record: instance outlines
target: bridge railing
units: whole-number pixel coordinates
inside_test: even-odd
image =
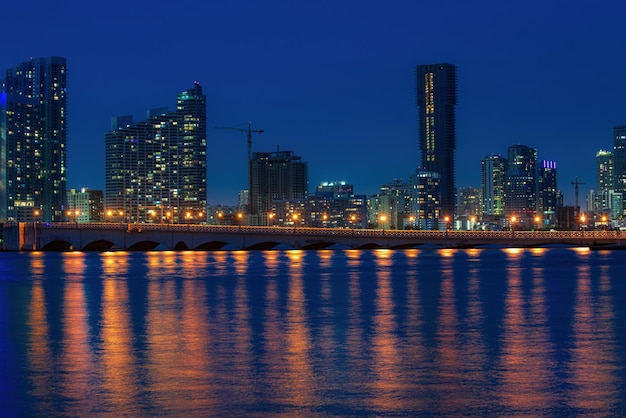
[[[462,239],[475,239],[530,240],[545,239],[549,241],[562,240],[584,240],[596,239],[601,240],[618,239],[622,236],[619,230],[569,231],[490,231],[474,230],[470,231],[460,230],[409,230],[353,229],[298,227],[259,226],[208,225],[200,224],[142,224],[120,223],[77,223],[64,222],[60,223],[39,223],[38,228],[101,230],[124,230],[129,232],[136,231],[213,232],[272,234],[276,235],[293,234],[326,237],[338,236],[381,237],[385,236],[399,238]]]

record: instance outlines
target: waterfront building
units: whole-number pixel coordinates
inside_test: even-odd
[[[104,221],[104,194],[102,190],[92,190],[85,188],[79,190],[73,189],[68,190],[67,195],[67,201],[65,214],[67,221],[80,223],[95,222],[100,222]]]
[[[455,108],[457,101],[457,69],[455,65],[444,63],[440,64],[419,65],[416,69],[417,89],[417,105],[419,109],[419,123],[420,127],[419,136],[421,155],[421,166],[428,172],[439,173],[441,198],[440,203],[440,211],[443,216],[454,217],[456,199],[454,151],[456,147]]]
[[[378,225],[382,228],[383,224],[386,229],[404,229],[408,224],[411,213],[411,196],[410,185],[402,181],[402,179],[393,179],[392,182],[383,184],[380,188],[380,192],[368,198],[368,223],[371,225]]]
[[[304,201],[308,195],[308,163],[302,161],[302,157],[294,155],[293,151],[279,151],[275,152],[253,152],[250,164],[249,215],[249,224],[254,225],[267,225],[271,214],[275,213],[273,206],[273,201]],[[291,208],[299,211],[301,208]],[[288,214],[290,209],[286,209]]]
[[[550,226],[556,224],[556,217],[558,204],[557,193],[557,167],[556,162],[543,160],[538,166],[537,173],[537,199],[536,214],[539,218],[539,222],[535,222],[534,224],[540,223],[543,226]]]
[[[524,222],[525,219],[530,219],[534,214],[536,210],[536,190],[537,186],[536,177],[537,150],[527,146],[518,144],[509,147],[507,157],[507,174],[505,186],[505,213],[509,216],[516,216],[519,221]]]
[[[613,187],[616,192],[622,193],[626,192],[626,126],[614,126],[613,131],[613,159],[614,181]]]
[[[610,208],[610,203],[609,192],[614,190],[614,179],[613,156],[612,152],[603,150],[599,150],[596,155],[596,179],[597,181],[596,196],[594,203],[594,210],[601,211]]]
[[[367,227],[367,197],[364,195],[354,195],[354,186],[344,181],[335,181],[333,182],[324,182],[317,186],[316,191],[308,198],[307,217],[307,225],[313,227],[336,228],[363,228]]]
[[[47,58],[33,58],[14,67],[6,70],[5,77],[0,83],[0,221],[63,221],[65,217],[64,211],[66,195],[67,109],[67,68],[66,59],[61,57],[49,57]]]
[[[183,222],[190,223],[205,222],[206,215],[206,98],[199,83],[195,82],[194,87],[178,94],[176,111],[161,108],[148,111],[147,120],[133,124],[131,115],[113,119],[112,130],[106,134],[106,189],[105,196],[107,217],[112,221],[139,222]]]
[[[480,188],[470,187],[464,187],[459,189],[459,202],[457,214],[461,217],[478,219],[482,212],[482,194]]]
[[[414,217],[412,227],[416,229],[435,230],[446,227],[445,216],[440,211],[440,177],[439,173],[419,169],[410,176],[409,184],[411,193],[411,212]],[[454,219],[449,217],[448,222],[451,223]]]
[[[495,217],[504,215],[505,192],[507,159],[499,155],[493,155],[483,158],[481,165],[482,203],[482,214],[488,216]]]

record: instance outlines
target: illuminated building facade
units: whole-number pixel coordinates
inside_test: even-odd
[[[100,222],[104,221],[104,193],[100,190],[90,190],[86,188],[82,188],[81,190],[71,189],[67,191],[67,201],[65,213],[67,220],[71,222],[77,222],[81,223],[92,222]]]
[[[0,221],[63,221],[66,192],[67,98],[67,66],[65,58],[57,57],[31,59],[7,70],[0,91]]]
[[[536,192],[537,188],[536,177],[537,150],[524,145],[517,144],[509,147],[508,152],[507,178],[505,186],[505,211],[507,215],[514,216],[521,220],[524,217],[529,218],[533,216],[536,210]]]
[[[105,214],[108,221],[193,223],[206,222],[206,98],[199,83],[192,88],[178,94],[176,111],[171,112],[163,108],[149,111],[147,120],[137,123],[132,123],[132,116],[113,118],[112,131],[106,134],[106,167]]]
[[[626,195],[626,126],[614,126],[613,131],[613,159],[614,181],[614,189],[616,193],[621,193],[622,197]],[[619,217],[623,216],[624,212],[620,211]]]
[[[557,177],[557,167],[556,162],[543,160],[538,166],[537,173],[537,204],[536,213],[540,220],[541,226],[549,226],[555,224],[558,204]]]
[[[411,191],[411,212],[415,218],[413,227],[417,229],[435,230],[445,226],[444,219],[447,215],[441,214],[439,201],[440,197],[440,177],[439,173],[431,172],[424,170],[418,170],[410,176],[409,186]],[[453,217],[449,217],[449,222],[453,221]]]
[[[506,179],[507,159],[499,155],[492,155],[484,158],[481,163],[482,208],[482,214],[488,216],[499,216],[504,215],[505,189]]]
[[[463,187],[459,189],[458,195],[459,195],[458,215],[468,218],[472,218],[473,217],[477,219],[482,213],[482,194],[481,189],[472,187]]]
[[[601,211],[611,208],[611,203],[610,192],[614,190],[613,155],[611,151],[599,150],[596,155],[596,176],[597,183],[596,194],[594,200],[594,210]]]
[[[455,65],[445,63],[441,64],[420,65],[416,67],[417,86],[417,105],[419,109],[421,165],[426,171],[439,173],[441,195],[440,208],[442,216],[454,217],[456,199],[454,150],[456,146],[455,109],[457,102],[457,70]]]
[[[295,156],[292,151],[279,151],[275,152],[253,152],[250,164],[250,179],[249,200],[250,204],[249,211],[251,225],[267,225],[270,221],[270,215],[274,213],[273,202],[278,200],[287,201],[297,200],[302,201],[308,196],[308,163],[304,162],[300,156]]]

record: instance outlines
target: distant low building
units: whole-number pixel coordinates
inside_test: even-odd
[[[86,188],[82,188],[81,190],[71,189],[67,192],[66,220],[72,222],[86,223],[91,222],[102,222],[105,220],[104,207],[104,193],[100,190],[90,190]]]

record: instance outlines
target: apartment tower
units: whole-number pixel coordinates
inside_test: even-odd
[[[444,63],[440,64],[419,65],[416,69],[417,89],[417,105],[419,109],[419,136],[421,155],[421,167],[428,172],[435,172],[439,174],[441,195],[440,212],[441,216],[453,218],[455,211],[455,166],[454,153],[456,145],[455,118],[455,107],[457,103],[457,70],[455,65]]]
[[[7,70],[4,79],[0,83],[0,221],[63,221],[66,195],[67,107],[67,66],[65,58],[57,57],[31,59]]]

